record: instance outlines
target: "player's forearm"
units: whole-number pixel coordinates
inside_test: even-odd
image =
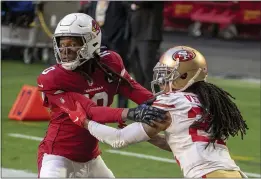
[[[133,123],[122,129],[118,129],[104,125],[97,123],[93,121],[89,121],[85,123],[85,128],[89,130],[90,133],[100,141],[107,144],[111,145],[114,148],[121,148],[126,146],[144,141],[146,141],[150,139],[144,130],[141,123]]]
[[[121,123],[127,120],[127,117],[128,109],[120,108],[101,107],[96,107],[91,107],[87,113],[87,118],[91,120],[95,121],[99,123]]]
[[[155,146],[156,146],[161,149],[168,151],[172,152],[171,151],[171,149],[167,142],[165,138],[165,135],[157,134],[157,135],[153,137],[149,140],[147,141],[150,143]]]
[[[112,108],[108,107],[98,106],[91,100],[90,99],[85,97],[81,94],[72,92],[65,92],[60,94],[54,95],[47,94],[49,101],[61,108],[62,106],[69,109],[73,109],[75,106],[74,102],[78,101],[80,103],[84,110],[86,114],[87,119],[95,121],[101,123],[122,123],[127,120],[128,109],[120,108]]]

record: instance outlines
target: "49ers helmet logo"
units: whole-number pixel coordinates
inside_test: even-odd
[[[177,52],[172,55],[174,56],[172,56],[174,60],[179,60],[181,62],[189,61],[195,58],[195,56],[196,56],[194,52],[186,50],[181,50],[177,51]]]
[[[97,36],[100,32],[100,27],[99,26],[95,20],[92,20],[92,30],[95,34],[96,33]]]

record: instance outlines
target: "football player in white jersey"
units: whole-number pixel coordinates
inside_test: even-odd
[[[78,102],[78,108],[75,112],[68,109],[64,109],[70,116],[72,120],[79,118],[85,121],[85,128],[89,130],[91,134],[101,141],[110,145],[116,148],[120,148],[125,146],[143,141],[148,141],[162,149],[172,151],[175,158],[183,171],[184,177],[199,178],[207,178],[212,177],[219,178],[234,177],[238,178],[247,177],[240,169],[231,158],[225,141],[231,136],[233,137],[240,132],[242,138],[246,134],[247,126],[241,115],[241,114],[235,103],[231,100],[232,96],[227,92],[213,84],[206,81],[207,75],[207,64],[203,55],[195,49],[184,46],[176,46],[166,51],[160,59],[154,69],[154,74],[152,83],[152,90],[157,97],[153,104],[156,107],[167,110],[168,114],[166,119],[158,122],[152,121],[150,125],[139,123],[133,123],[122,129],[117,129],[94,122],[86,119],[86,115],[82,112],[81,107]],[[156,93],[155,86],[159,86],[160,91]],[[164,136],[157,134],[161,131],[164,131]]]

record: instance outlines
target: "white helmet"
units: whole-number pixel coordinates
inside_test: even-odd
[[[94,53],[99,53],[100,48],[101,44],[101,30],[99,26],[95,20],[93,18],[86,14],[82,13],[73,13],[66,15],[58,24],[54,34],[53,41],[54,51],[57,63],[62,65],[66,70],[73,70],[84,63],[90,59],[94,57]],[[59,46],[59,38],[62,37],[80,37],[82,38],[83,46],[81,46],[77,52],[77,56],[75,60],[67,62],[62,61]]]

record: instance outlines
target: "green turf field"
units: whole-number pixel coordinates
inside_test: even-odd
[[[46,122],[21,122],[9,120],[7,117],[13,103],[23,84],[36,85],[36,78],[46,66],[41,64],[25,65],[21,62],[15,61],[2,61],[2,114],[2,167],[8,168],[28,170],[33,172],[37,172],[36,158],[37,154],[37,149],[39,142],[26,139],[21,139],[8,136],[9,133],[16,133],[40,137],[44,136],[48,123]],[[231,154],[243,171],[247,172],[260,174],[260,88],[260,84],[255,84],[241,81],[214,79],[213,78],[208,80],[219,85],[236,97],[236,102],[241,110],[244,117],[250,129],[247,133],[247,137],[243,141],[238,137],[229,140],[228,144]],[[179,167],[175,163],[171,163],[139,158],[132,156],[125,156],[108,152],[109,146],[101,144],[103,152],[102,156],[106,163],[112,170],[116,177],[182,177]],[[172,154],[158,149],[147,143],[136,144],[118,151],[132,152],[166,158],[173,159]]]

